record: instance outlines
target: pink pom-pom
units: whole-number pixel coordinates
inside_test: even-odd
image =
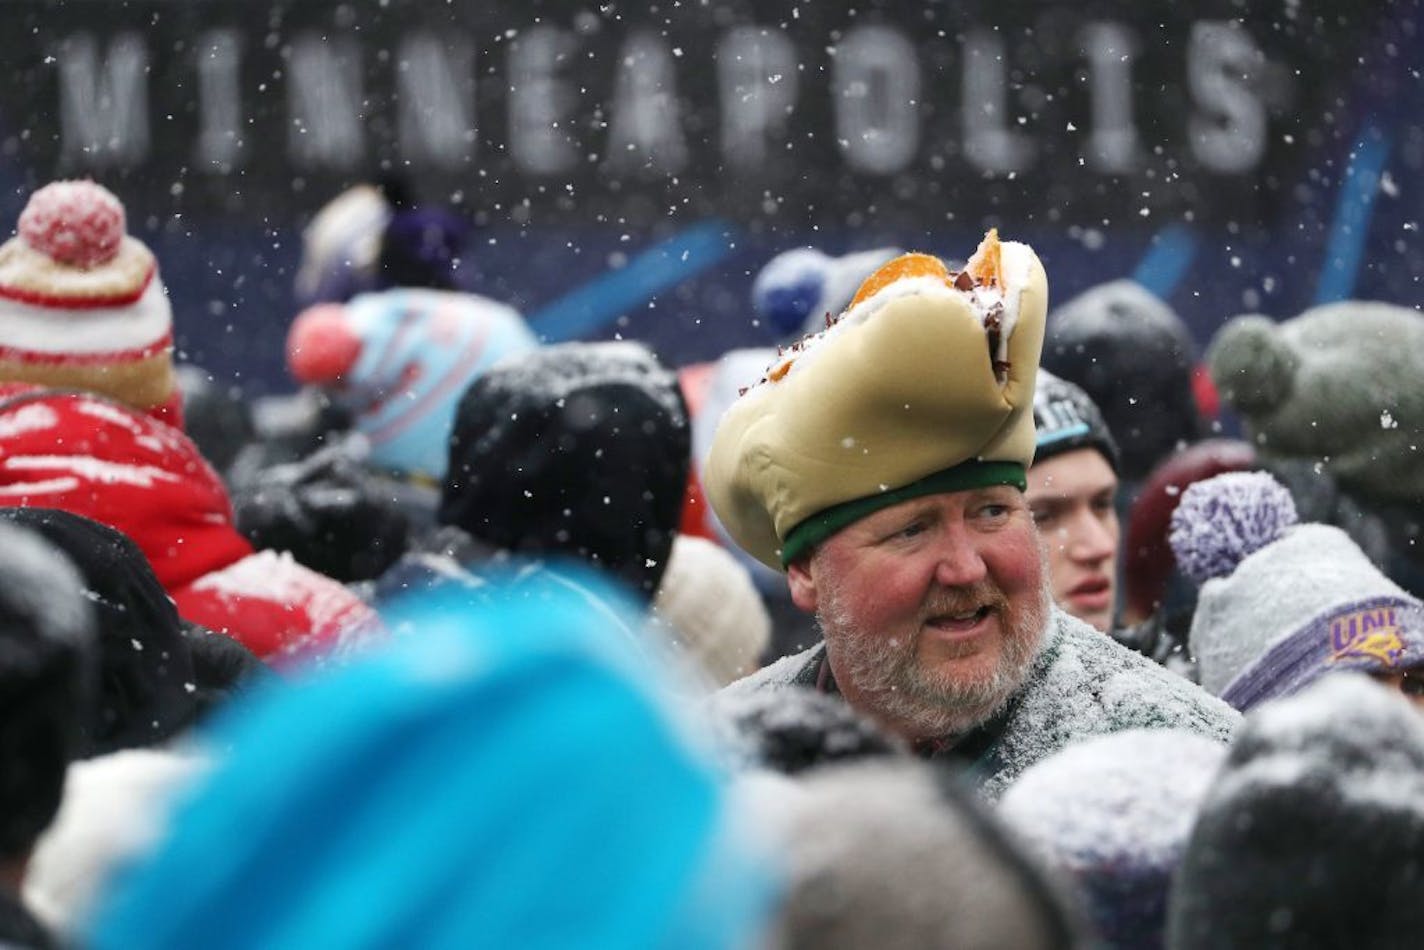
[[[49,184],[32,195],[19,219],[19,235],[28,245],[58,262],[74,267],[89,268],[106,263],[116,256],[126,232],[125,212],[121,203],[110,191],[91,181],[62,181]]]

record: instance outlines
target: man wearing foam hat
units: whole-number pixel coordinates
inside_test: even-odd
[[[786,572],[794,603],[818,617],[825,642],[727,687],[733,693],[800,686],[837,694],[929,755],[955,757],[971,765],[987,794],[996,795],[1030,764],[1081,736],[1144,727],[1179,727],[1225,741],[1238,718],[1225,704],[1051,606],[1042,549],[1022,493],[1035,446],[1032,405],[1047,302],[1046,276],[1033,250],[989,233],[962,273],[952,273],[938,259],[914,253],[894,259],[866,280],[846,311],[829,328],[786,351],[727,413],[714,440],[704,476],[709,500],[734,539],[762,562]]]

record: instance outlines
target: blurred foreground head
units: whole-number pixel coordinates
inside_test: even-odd
[[[1169,890],[1202,799],[1227,750],[1220,743],[1179,729],[1139,729],[1099,736],[1069,746],[1026,770],[1004,795],[998,813],[1035,855],[1073,884],[1103,946],[1125,950],[1162,946]]]
[[[88,756],[163,742],[190,724],[197,714],[197,679],[190,647],[183,635],[177,611],[139,547],[122,533],[90,519],[61,510],[42,508],[0,508],[0,521],[29,528],[65,553],[79,571],[96,618],[99,689],[92,715],[85,718],[83,755]]]
[[[66,768],[82,748],[83,730],[93,696],[96,666],[94,617],[86,599],[84,584],[72,563],[39,535],[12,524],[0,523],[0,870],[14,862],[23,863],[40,832],[50,823],[59,807]]]
[[[1066,948],[1078,945],[1076,921],[1063,897],[971,793],[938,768],[904,760],[879,760],[825,768],[806,777],[782,808],[790,877],[781,919],[779,945],[790,950],[849,950],[853,948],[963,950]]]
[[[1327,678],[1297,696],[1266,704],[1248,715],[1223,768],[1208,793],[1179,870],[1171,900],[1167,946],[1176,950],[1239,947],[1323,948],[1417,946],[1424,931],[1424,721],[1403,699],[1356,675]]]
[[[171,836],[100,914],[92,940],[95,947],[290,946],[655,946],[709,948],[750,946],[764,928],[772,896],[765,868],[730,815],[719,778],[675,721],[659,680],[664,675],[622,630],[551,575],[473,609],[459,596],[409,601],[387,620],[392,629],[410,627],[414,635],[296,687],[274,688],[226,718],[213,739],[231,752],[175,819]],[[608,590],[607,602],[631,606]]]

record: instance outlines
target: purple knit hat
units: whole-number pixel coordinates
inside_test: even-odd
[[[1189,638],[1200,667],[1202,686],[1242,711],[1270,698],[1292,694],[1333,669],[1350,669],[1373,673],[1402,671],[1424,664],[1424,605],[1386,578],[1343,531],[1323,524],[1299,524],[1289,492],[1264,472],[1234,472],[1190,485],[1173,515],[1170,542],[1182,571],[1202,586]]]

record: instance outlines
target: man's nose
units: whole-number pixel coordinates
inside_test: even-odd
[[[968,586],[983,580],[987,575],[987,568],[982,556],[966,532],[950,531],[941,539],[936,552],[937,558],[935,576],[939,583],[946,586]]]
[[[1068,554],[1074,561],[1094,563],[1104,561],[1116,552],[1117,534],[1114,529],[1115,524],[1091,511],[1086,511],[1079,516],[1071,528],[1071,536],[1068,540]]]

